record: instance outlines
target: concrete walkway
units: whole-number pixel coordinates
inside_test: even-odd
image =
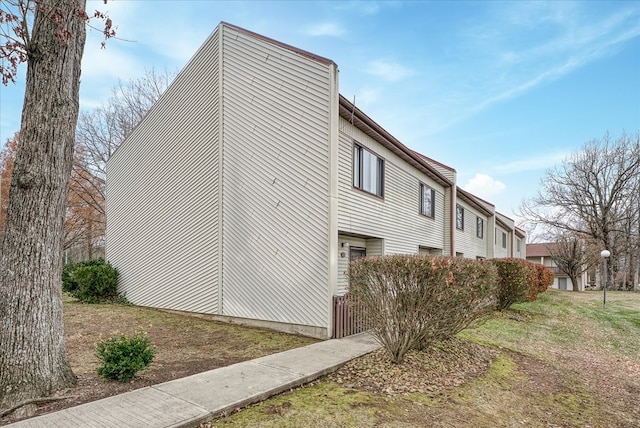
[[[137,390],[11,424],[10,427],[58,427],[62,428],[115,427],[197,427],[200,422],[250,404],[255,403],[289,389],[309,382],[335,370],[350,360],[378,349],[379,345],[369,334],[364,333],[341,339],[334,339],[244,362]]]

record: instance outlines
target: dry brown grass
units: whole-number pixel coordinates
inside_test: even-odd
[[[64,305],[65,339],[67,354],[79,384],[70,390],[58,392],[57,396],[73,396],[74,398],[54,402],[38,407],[38,415],[174,379],[313,343],[315,339],[279,333],[269,330],[250,328],[208,320],[203,318],[140,307],[110,304],[88,305],[67,298]],[[99,361],[95,354],[95,346],[97,342],[112,336],[131,335],[140,329],[146,331],[157,351],[154,361],[149,368],[127,383],[106,380],[98,376],[95,371]],[[8,419],[1,419],[0,425],[8,423]]]

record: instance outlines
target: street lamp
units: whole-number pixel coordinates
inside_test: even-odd
[[[601,251],[600,255],[603,257],[603,280],[604,286],[603,291],[604,289],[603,300],[603,307],[606,308],[606,300],[607,278],[607,260],[610,256],[611,252],[605,249],[606,250]]]

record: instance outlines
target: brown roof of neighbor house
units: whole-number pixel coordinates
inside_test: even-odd
[[[526,244],[526,257],[549,257],[550,255],[548,247],[552,247],[555,243],[535,243],[531,244]]]

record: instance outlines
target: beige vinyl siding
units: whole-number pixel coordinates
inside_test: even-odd
[[[487,234],[486,233],[487,245],[488,245],[487,250],[487,258],[497,258],[495,253],[496,247],[494,243],[497,241],[495,241],[496,223],[496,219],[495,215],[491,215],[488,219],[486,230]]]
[[[219,299],[218,244],[218,114],[219,110],[218,71],[218,32],[214,32],[126,141],[112,157],[107,166],[107,258],[120,272],[119,290],[133,303],[138,305],[205,313],[216,313]]]
[[[455,183],[456,179],[456,171],[450,168],[446,167],[438,162],[423,156],[421,158],[443,176],[449,180]]]
[[[455,219],[451,209],[453,205],[455,211],[455,203],[452,204],[451,199],[456,195],[452,191],[452,187],[448,187],[444,189],[444,217],[443,221],[444,233],[444,239],[443,256],[452,256],[452,241],[451,237],[454,232],[451,231],[455,229]]]
[[[378,143],[345,120],[340,118],[338,177],[338,228],[341,232],[376,238],[384,239],[384,254],[410,253],[417,254],[419,246],[438,248],[444,248],[444,188],[425,174],[412,167]],[[384,200],[353,188],[352,164],[354,140],[363,147],[384,158]],[[435,190],[435,220],[419,214],[419,182],[426,184]]]
[[[494,256],[496,258],[501,258],[510,257],[510,251],[511,239],[509,231],[498,224],[497,224],[496,228],[497,232],[497,236],[495,237]],[[506,236],[507,243],[506,248],[503,248],[502,243],[502,233],[505,233],[507,237]]]
[[[339,234],[338,240],[340,247],[338,254],[338,284],[337,295],[344,295],[348,290],[348,278],[346,275],[350,259],[350,247],[356,247],[367,248],[367,256],[371,255],[365,239],[352,237],[340,236]],[[343,242],[345,245],[341,246]]]
[[[223,181],[223,315],[323,327],[328,327],[329,215],[329,119],[331,93],[334,66],[319,63],[296,53],[229,28],[224,28]]]
[[[459,198],[456,203],[464,208],[464,230],[455,229],[455,252],[462,253],[464,257],[474,259],[478,257],[487,258],[487,228],[488,220],[487,216],[481,213]],[[484,220],[483,238],[477,238],[477,216]]]
[[[384,255],[384,240],[380,239],[368,239],[339,235],[338,238],[339,245],[338,258],[338,285],[336,295],[344,295],[348,290],[348,278],[346,274],[350,260],[350,248],[353,247],[365,248],[367,257],[372,256],[380,256]]]
[[[513,256],[516,258],[522,258],[524,259],[526,255],[525,253],[525,249],[526,245],[524,238],[521,238],[517,236],[514,236],[514,240],[513,247],[514,245]],[[520,241],[520,251],[518,251],[518,241]]]

